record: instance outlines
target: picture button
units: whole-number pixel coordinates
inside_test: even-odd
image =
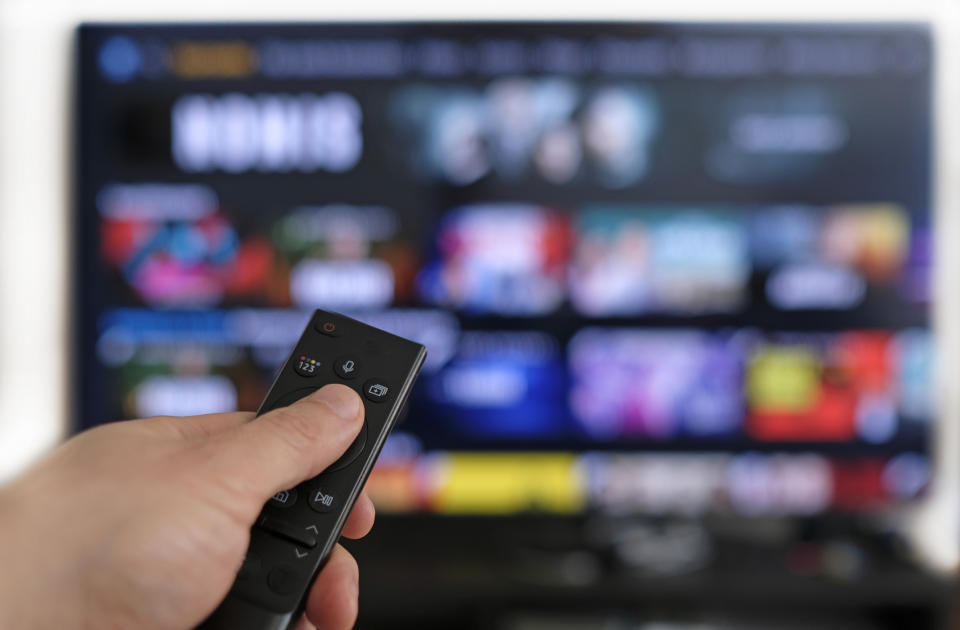
[[[306,355],[300,355],[297,359],[294,368],[296,373],[301,376],[309,378],[316,375],[321,364],[319,361]]]
[[[332,337],[340,337],[340,332],[339,328],[335,322],[331,320],[321,319],[315,325],[315,329],[322,334]]]
[[[382,402],[387,398],[391,390],[389,386],[384,380],[375,378],[365,382],[363,388],[363,393],[368,400],[375,402]]]
[[[358,375],[360,368],[359,362],[355,357],[348,356],[337,358],[334,364],[334,370],[337,375],[344,379],[350,379],[354,378]]]
[[[296,502],[297,496],[297,492],[295,488],[293,489],[283,490],[276,493],[268,502],[271,506],[284,508],[292,506]]]
[[[267,584],[271,590],[280,595],[287,595],[296,591],[301,585],[302,579],[300,573],[292,567],[286,565],[282,565],[269,572],[267,579]]]
[[[309,499],[309,504],[311,508],[318,512],[323,513],[329,512],[335,508],[337,503],[334,496],[328,492],[325,488],[316,488],[311,491]]]

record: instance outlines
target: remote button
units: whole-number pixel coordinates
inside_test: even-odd
[[[350,379],[354,378],[358,375],[360,367],[359,361],[355,358],[350,356],[345,356],[337,359],[334,363],[334,370],[337,375],[344,379]]]
[[[276,507],[286,508],[291,506],[297,501],[297,491],[294,487],[293,489],[283,490],[276,493],[269,501],[269,505]]]
[[[334,321],[326,319],[319,319],[315,325],[315,329],[322,334],[332,337],[340,337],[340,329]]]
[[[315,376],[318,372],[321,362],[305,355],[300,355],[297,360],[294,366],[295,372],[301,376],[309,378]]]
[[[390,392],[390,388],[384,380],[378,378],[374,378],[365,382],[363,386],[363,392],[366,398],[373,402],[383,402],[388,396]]]
[[[315,528],[309,529],[303,528],[287,521],[275,517],[264,515],[257,522],[257,526],[269,532],[309,548],[315,547],[317,543]]]
[[[332,494],[328,494],[326,488],[314,488],[309,495],[309,504],[311,508],[320,513],[325,513],[333,510],[336,506],[337,502],[335,498]]]
[[[302,578],[299,572],[291,566],[286,565],[282,565],[269,572],[267,579],[267,584],[271,590],[280,595],[287,595],[292,593],[301,587]]]
[[[367,425],[365,421],[357,437],[340,458],[327,468],[328,471],[335,471],[346,467],[356,460],[362,451],[366,443],[367,435]]]
[[[237,580],[247,580],[256,576],[260,572],[262,564],[260,558],[255,554],[248,552],[237,575]]]

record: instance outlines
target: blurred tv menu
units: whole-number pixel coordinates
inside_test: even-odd
[[[78,427],[124,418],[256,408],[314,307],[340,311],[427,345],[430,354],[407,417],[389,440],[369,486],[384,510],[459,514],[578,513],[587,510],[669,513],[815,514],[827,510],[873,509],[919,496],[930,482],[929,443],[933,423],[931,301],[930,35],[920,25],[416,24],[351,25],[87,25],[80,29],[76,206],[77,362]]]

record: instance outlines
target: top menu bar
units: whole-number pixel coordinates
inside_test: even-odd
[[[379,25],[375,28],[352,25],[275,26],[276,36],[267,37],[251,28],[249,38],[242,36],[246,26],[184,26],[165,37],[162,30],[141,31],[135,27],[123,35],[112,35],[103,43],[98,60],[103,78],[119,83],[137,80],[223,80],[261,78],[271,80],[311,80],[329,78],[387,79],[416,76],[435,78],[479,77],[512,74],[612,75],[628,77],[729,78],[762,77],[869,77],[913,74],[929,70],[931,55],[929,35],[925,27],[841,26],[812,26],[772,28],[768,25],[687,27],[614,24],[607,25],[493,24]]]

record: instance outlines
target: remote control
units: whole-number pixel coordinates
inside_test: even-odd
[[[357,390],[365,403],[364,427],[345,453],[320,475],[274,495],[265,505],[252,530],[248,553],[227,598],[199,628],[207,630],[283,630],[294,627],[302,615],[310,587],[340,537],[341,531],[405,402],[427,353],[423,346],[341,315],[317,310],[276,379],[256,415],[290,404],[327,384],[340,382]]]

